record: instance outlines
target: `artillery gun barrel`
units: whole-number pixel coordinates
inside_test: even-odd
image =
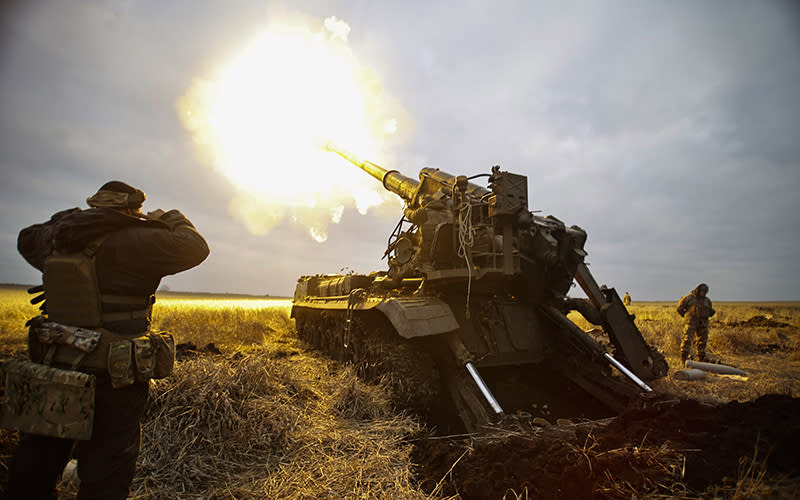
[[[388,170],[378,165],[368,161],[363,160],[329,142],[326,147],[328,151],[336,153],[348,161],[352,163],[382,182],[385,189],[398,195],[409,204],[413,202],[413,198],[416,192],[420,182],[412,178],[407,177],[396,170]]]

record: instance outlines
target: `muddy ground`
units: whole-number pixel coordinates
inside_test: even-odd
[[[756,489],[760,487],[765,498],[792,498],[800,495],[791,485],[800,486],[800,399],[777,395],[768,395],[747,403],[734,402],[718,407],[707,406],[693,400],[667,400],[643,409],[630,410],[615,418],[600,422],[545,426],[524,432],[496,431],[493,436],[478,438],[433,438],[417,442],[413,458],[420,466],[418,475],[424,489],[431,491],[441,481],[440,492],[451,495],[459,494],[462,500],[513,498],[573,499],[578,498],[641,498],[647,495],[674,498],[714,497],[720,492],[734,492],[749,488],[755,492],[750,498],[762,498]],[[778,491],[763,487],[768,482],[787,485]]]

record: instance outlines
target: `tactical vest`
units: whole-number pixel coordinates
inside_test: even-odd
[[[43,270],[43,281],[46,317],[40,316],[29,321],[29,350],[32,360],[40,363],[109,374],[113,387],[123,387],[137,380],[166,377],[172,372],[175,356],[174,339],[170,333],[139,331],[135,333],[117,333],[108,323],[118,326],[127,320],[149,319],[154,300],[152,296],[128,296],[100,294],[94,255],[107,236],[103,236],[91,242],[82,252],[67,254],[54,253],[46,258]],[[118,312],[105,311],[107,305],[135,309]],[[98,340],[90,340],[96,335]]]
[[[49,320],[67,325],[82,327],[101,327],[104,323],[146,318],[150,315],[152,304],[151,296],[128,296],[101,294],[95,266],[95,253],[108,235],[104,235],[91,242],[80,252],[64,254],[55,251],[45,259],[43,271],[43,284],[46,300],[46,310]],[[130,311],[118,312],[104,312],[104,305],[125,305],[132,306]]]

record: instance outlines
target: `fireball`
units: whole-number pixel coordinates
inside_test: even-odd
[[[325,150],[325,144],[333,142],[379,162],[381,147],[385,138],[397,130],[397,120],[389,114],[388,100],[382,95],[380,83],[371,71],[359,63],[348,43],[349,25],[333,17],[326,20],[316,33],[306,24],[278,24],[270,26],[252,40],[211,79],[197,79],[178,103],[178,110],[184,124],[210,156],[210,162],[237,190],[238,194],[231,204],[232,214],[256,233],[264,234],[285,219],[302,224],[314,240],[325,241],[327,223],[338,223],[346,206],[354,206],[362,213],[389,198],[378,183]]]

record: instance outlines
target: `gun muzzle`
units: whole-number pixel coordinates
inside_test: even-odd
[[[380,180],[385,189],[396,194],[402,198],[408,203],[412,203],[420,182],[414,179],[408,177],[395,170],[388,170],[374,163],[361,159],[349,152],[339,148],[334,144],[330,142],[326,144],[326,149],[339,155],[351,163],[357,166],[369,174],[376,179]]]

